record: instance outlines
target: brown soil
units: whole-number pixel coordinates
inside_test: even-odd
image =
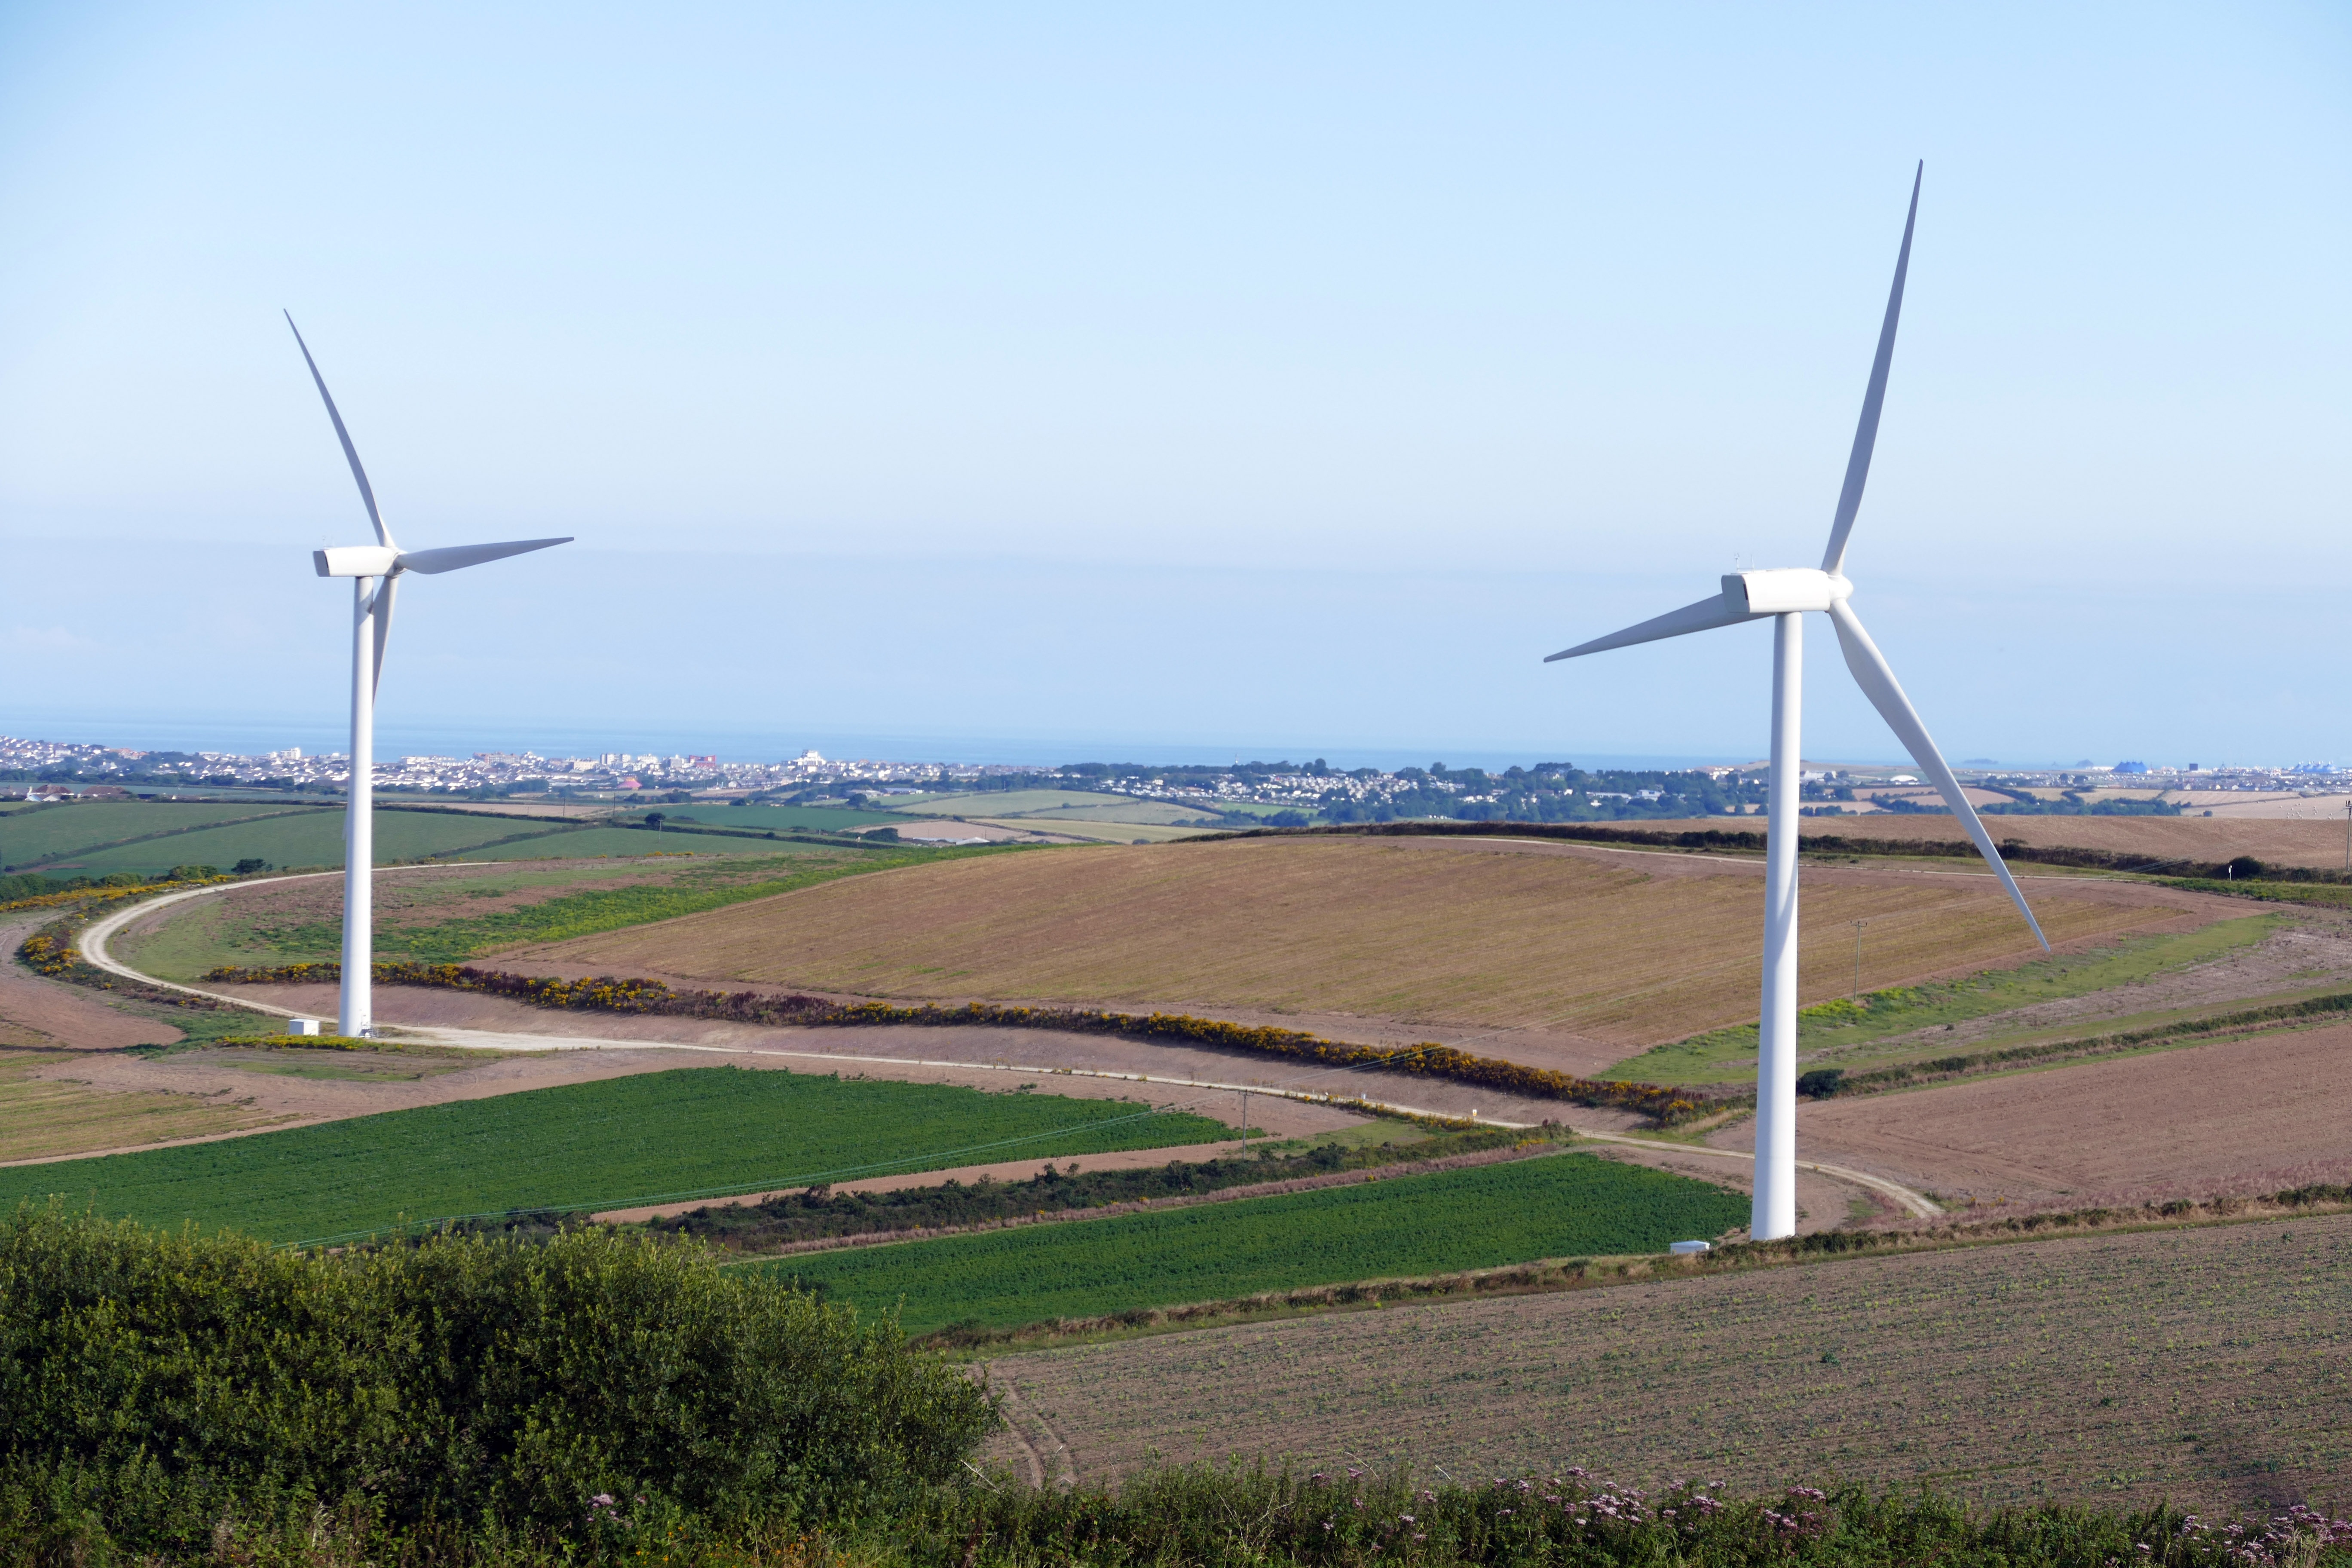
[[[173,1043],[183,1037],[180,1029],[116,1008],[89,989],[56,982],[33,973],[14,957],[26,936],[65,910],[24,911],[0,920],[0,1046],[74,1050],[118,1049],[135,1045]]]
[[[1800,1153],[1863,1170],[1935,1194],[1987,1205],[2084,1206],[2094,1204],[2283,1189],[2312,1181],[2352,1182],[2352,1025],[2337,1025],[1885,1095],[1800,1103]],[[1752,1148],[1752,1123],[1711,1139],[1723,1147]]]
[[[2058,1498],[2113,1505],[2163,1498],[2206,1511],[2352,1500],[2352,1397],[2341,1374],[2346,1278],[2352,1278],[2352,1215],[2059,1240],[1508,1299],[1390,1308],[1003,1357],[987,1363],[990,1383],[1016,1390],[1030,1440],[1061,1455],[1081,1479],[1104,1479],[1164,1459],[1292,1458],[1301,1469],[1396,1463],[1466,1480],[1583,1464],[1601,1477],[1643,1486],[1682,1476],[1747,1492],[1841,1478],[1899,1489],[1921,1482],[1975,1502],[2033,1504]],[[1020,1447],[1007,1434],[992,1455],[1019,1464]]]
[[[286,1119],[257,1108],[229,1087],[210,1087],[198,1093],[167,1091],[123,1092],[90,1087],[91,1066],[115,1059],[98,1052],[0,1050],[0,1165],[104,1150],[149,1147],[262,1127]]]
[[[509,954],[500,966],[544,973],[623,973],[697,984],[939,1000],[987,997],[1318,1020],[1328,1032],[1362,1038],[1361,1019],[1465,1038],[1512,1037],[1516,1059],[1590,1073],[1647,1047],[1751,1016],[1761,931],[1760,860],[1624,851],[1512,840],[1331,838],[1236,841],[969,860],[854,879],[721,910]],[[1872,920],[1871,987],[1974,971],[2039,956],[1994,881],[1987,875],[1866,867],[1808,869],[1801,988],[1808,1002],[1844,994],[1852,983],[1850,920]],[[2070,877],[2028,879],[2029,895],[2054,943],[2075,947],[2126,934],[2183,930],[2248,912],[2243,903],[2137,884]]]
[[[2261,818],[2216,816],[1987,816],[1983,820],[1996,842],[2012,838],[2037,847],[2078,847],[2166,859],[2190,858],[2218,864],[2245,854],[2282,865],[2342,869],[2346,861],[2345,808],[2339,799],[2320,821]],[[1800,830],[1805,837],[1831,835],[1859,838],[1963,842],[1965,833],[1950,816],[1874,814],[1868,816],[1803,819]],[[1713,828],[1759,831],[1760,822],[1720,817],[1628,825],[1667,831]]]

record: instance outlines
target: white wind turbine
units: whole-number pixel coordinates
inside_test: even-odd
[[[380,512],[373,489],[339,411],[289,313],[287,318],[323,401],[358,488],[377,540],[374,545],[324,548],[312,552],[316,572],[320,576],[355,579],[349,796],[346,829],[346,871],[338,1031],[348,1037],[372,1034],[372,806],[373,708],[399,577],[408,573],[440,574],[570,542],[570,537],[499,542],[410,552],[400,550]]]
[[[1821,610],[1831,616],[1846,662],[1859,686],[1945,798],[2046,952],[2049,944],[1992,841],[1887,664],[1849,605],[1853,584],[1843,574],[1843,557],[1866,481],[1891,363],[1917,208],[1922,165],[1915,184],[1892,288],[1844,480],[1822,567],[1751,571],[1723,576],[1719,593],[1653,619],[1549,656],[1547,663],[1767,617],[1775,621],[1764,953],[1762,970],[1755,1178],[1750,1234],[1757,1240],[1794,1234],[1798,975],[1798,843],[1802,613]]]

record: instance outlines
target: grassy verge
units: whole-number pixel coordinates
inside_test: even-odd
[[[2222,921],[2189,933],[2128,939],[2089,952],[2052,956],[2012,970],[1989,971],[1959,980],[1877,991],[1852,999],[1839,998],[1800,1010],[1799,1047],[1801,1060],[1833,1052],[1849,1070],[1936,1052],[1934,1043],[1897,1037],[2042,1003],[2084,995],[2228,956],[2266,940],[2285,917],[2261,915]],[[1758,1051],[1758,1028],[1750,1024],[1709,1032],[1648,1050],[1617,1064],[1601,1076],[1655,1082],[1721,1083],[1752,1079]]]
[[[1181,1112],[1155,1113],[1137,1104],[718,1067],[667,1071],[391,1112],[234,1141],[0,1172],[0,1205],[55,1193],[146,1224],[236,1229],[277,1242],[368,1234],[437,1219],[534,1209],[593,1210],[1033,1156],[1057,1157],[1211,1142],[1231,1134],[1224,1123]]]
[[[1580,1154],[1567,1153],[1503,1164],[1071,1225],[1003,1231],[750,1264],[873,1311],[897,1306],[911,1333],[962,1326],[985,1331],[1066,1316],[1090,1318],[1273,1289],[1295,1289],[1380,1276],[1487,1268],[1577,1253],[1660,1251],[1675,1238],[1715,1237],[1745,1221],[1748,1200],[1705,1182]]]

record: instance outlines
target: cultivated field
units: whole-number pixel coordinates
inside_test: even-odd
[[[1799,1140],[1810,1155],[1873,1172],[1984,1209],[2012,1204],[2063,1207],[2231,1193],[2267,1193],[2313,1182],[2352,1183],[2352,1025],[2337,1025],[2032,1071],[1896,1094],[1800,1104]],[[1752,1129],[1743,1126],[1719,1140],[1726,1147],[1749,1147]]]
[[[1988,816],[1983,819],[1996,843],[2011,838],[2030,846],[2087,847],[2165,859],[2188,858],[2221,863],[2244,854],[2279,865],[2343,868],[2347,837],[2341,802],[2324,821],[2214,816]],[[1965,834],[1949,816],[1872,814],[1866,816],[1803,819],[1801,831],[1808,838],[1830,834],[1855,838],[1912,839],[1964,842]],[[1706,818],[1628,825],[1667,831],[1738,828],[1759,830],[1760,823],[1727,818]]]
[[[697,823],[714,826],[764,831],[840,831],[894,821],[893,813],[848,807],[801,806],[758,804],[738,805],[710,803],[665,804],[656,802],[644,805],[643,810],[661,812],[667,820]]]
[[[1082,1478],[1106,1478],[1164,1458],[1293,1457],[1301,1469],[1399,1463],[1465,1479],[1580,1465],[1634,1485],[1693,1477],[1740,1492],[1842,1476],[1899,1488],[1919,1483],[1981,1502],[2171,1500],[2211,1512],[2303,1500],[2340,1510],[2352,1500],[2352,1374],[2344,1363],[2345,1280],[2352,1276],[2352,1216],[2011,1245],[1496,1300],[1402,1307],[1010,1356],[990,1363],[991,1382],[1016,1389],[1015,1419],[1048,1459],[1064,1451]],[[1020,1447],[1008,1434],[995,1450],[1010,1463]]]
[[[1716,1237],[1747,1222],[1748,1200],[1706,1183],[1575,1153],[1455,1171],[1097,1220],[805,1255],[752,1267],[791,1276],[872,1313],[903,1302],[902,1321],[914,1333],[964,1321],[998,1328],[1364,1279],[1496,1267],[1544,1258],[1662,1250],[1675,1238]]]
[[[52,1194],[151,1225],[235,1227],[276,1242],[320,1237],[437,1217],[562,1205],[609,1209],[705,1193],[778,1188],[896,1170],[946,1170],[991,1159],[1053,1157],[1208,1142],[1229,1131],[1223,1121],[1128,1102],[722,1068],[659,1072],[423,1108],[241,1138],[84,1160],[0,1168],[0,1207]]]
[[[792,845],[765,846],[754,854],[646,854],[647,846],[665,841],[642,833],[627,835],[636,858],[410,868],[383,871],[374,881],[376,950],[380,957],[456,963],[517,944],[676,917],[881,866],[909,864],[918,858],[905,851]],[[268,965],[336,959],[339,952],[343,889],[341,878],[332,875],[269,882],[163,908],[133,922],[113,942],[117,954],[161,978],[190,983],[219,964]]]
[[[212,1093],[200,1096],[156,1089],[123,1091],[94,1088],[88,1079],[92,1058],[85,1053],[0,1049],[0,1163],[41,1159],[105,1148],[123,1148],[208,1137],[272,1125],[289,1120],[288,1115],[257,1106],[250,1098]]]
[[[340,866],[345,811],[340,802],[314,800],[229,803],[81,802],[0,816],[0,867],[63,876],[128,871],[152,875],[183,864],[232,865],[257,858],[275,867]],[[518,814],[532,807],[491,806],[482,810],[418,810],[380,800],[374,818],[378,863],[429,858],[499,859],[644,856],[656,849],[709,855],[766,851],[770,847],[758,839],[707,835],[660,836],[590,820],[546,820]],[[766,833],[835,830],[901,820],[887,813],[824,808],[692,806],[658,806],[670,818]]]
[[[1048,999],[1359,1018],[1554,1031],[1548,1064],[1596,1070],[1636,1049],[1752,1016],[1760,919],[1760,861],[1449,838],[1290,838],[1160,847],[1055,849],[902,871],[517,955],[542,972],[646,973],[894,997]],[[1864,980],[1871,988],[2026,959],[2031,941],[1990,878],[1868,867],[1809,872],[1801,984],[1808,1001],[1844,994],[1853,982],[1851,919],[1873,921]],[[2243,903],[2109,880],[2066,877],[2030,884],[2044,928],[2059,944],[2198,926],[2249,912]]]

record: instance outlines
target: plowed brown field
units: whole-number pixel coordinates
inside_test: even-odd
[[[2347,837],[2343,805],[2337,803],[2328,819],[2292,820],[2214,816],[1989,816],[1982,819],[1996,842],[2012,838],[2035,847],[2076,847],[2167,859],[2192,858],[2218,864],[2245,854],[2278,865],[2342,868],[2346,862]],[[1828,835],[1875,839],[1965,841],[1965,834],[1948,816],[1872,815],[1804,819],[1801,831],[1807,838]],[[1669,831],[1758,827],[1756,821],[1716,818],[1633,824]]]
[[[746,905],[528,951],[504,966],[574,973],[591,971],[905,998],[1010,998],[1547,1029],[1593,1044],[1598,1067],[1639,1048],[1752,1016],[1761,935],[1760,860],[1630,853],[1571,845],[1433,838],[1243,840],[1181,846],[1071,849],[950,863],[860,878]],[[1844,994],[1853,978],[1851,920],[1871,919],[1870,986],[2021,961],[2036,950],[1990,877],[1865,867],[1807,870],[1801,982],[1807,1001]],[[2243,904],[2121,882],[2053,877],[2027,883],[2044,928],[2057,944],[2180,929],[2246,913]]]
[[[1982,1502],[2170,1500],[2205,1510],[2352,1500],[2352,1369],[2345,1327],[2352,1300],[2352,1215],[2012,1245],[1498,1300],[1385,1309],[1007,1357],[990,1363],[991,1382],[1017,1389],[1016,1414],[1040,1452],[1064,1443],[1080,1478],[1110,1478],[1154,1458],[1294,1457],[1301,1468],[1398,1462],[1465,1480],[1577,1464],[1633,1485],[1688,1477],[1747,1491],[1841,1477],[1899,1488],[1921,1482]],[[1010,1463],[1019,1452],[1007,1434],[995,1451]]]
[[[1799,1111],[1799,1143],[1808,1153],[1980,1206],[2007,1203],[2066,1207],[2235,1193],[2269,1193],[2317,1181],[2343,1184],[2352,1174],[2352,1026],[2339,1025],[1958,1083],[1900,1094],[1802,1103]],[[1752,1126],[1744,1124],[1713,1140],[1724,1147],[1752,1148]]]

